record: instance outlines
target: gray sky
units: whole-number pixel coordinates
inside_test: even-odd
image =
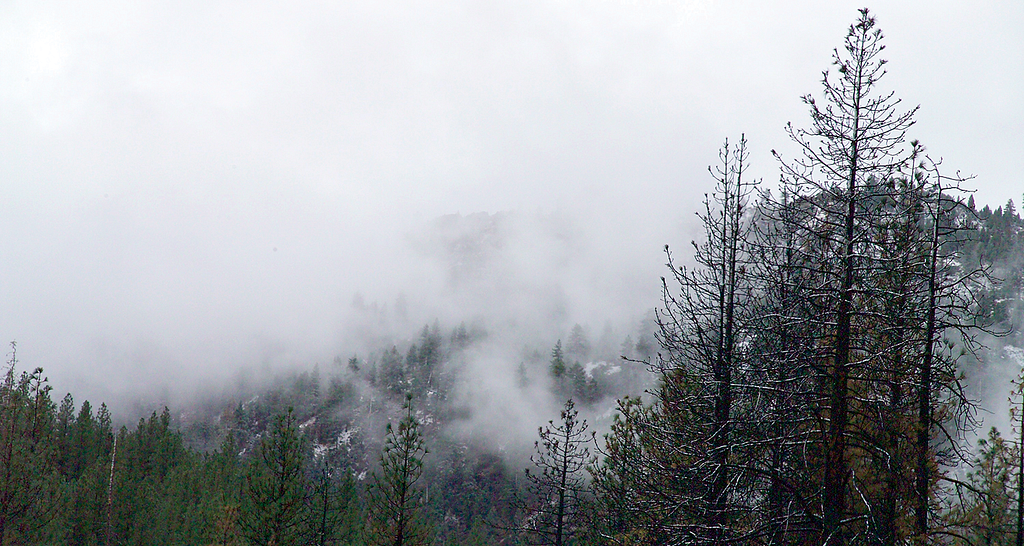
[[[755,174],[773,182],[778,172],[768,150],[791,151],[782,129],[788,120],[805,127],[809,118],[798,96],[819,93],[821,74],[863,2],[791,3],[643,0],[436,2],[297,1],[57,2],[0,2],[0,339],[17,339],[24,366],[44,366],[60,388],[75,384],[89,396],[115,395],[138,386],[142,375],[180,382],[255,361],[321,359],[345,348],[338,333],[354,291],[387,303],[402,291],[442,315],[439,274],[411,253],[410,235],[441,214],[513,210],[569,217],[582,251],[559,260],[532,257],[527,244],[504,275],[549,273],[566,287],[572,320],[604,321],[656,302],[662,245],[684,243],[722,139],[748,134]],[[952,169],[975,175],[978,203],[1020,202],[1024,188],[1024,5],[1018,0],[970,2],[877,2],[870,5],[886,35],[890,74],[882,84],[921,109],[911,138],[919,138]]]

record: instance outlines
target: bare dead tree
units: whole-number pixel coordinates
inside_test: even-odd
[[[979,333],[1002,335],[992,329],[992,320],[980,305],[979,296],[985,287],[998,284],[986,263],[967,265],[961,248],[973,231],[976,220],[973,212],[955,192],[963,194],[962,185],[969,179],[959,176],[945,176],[940,172],[941,162],[929,158],[915,140],[915,153],[910,175],[922,196],[927,250],[920,301],[923,317],[918,323],[919,341],[916,362],[918,378],[917,385],[916,453],[914,487],[914,539],[916,544],[928,544],[934,534],[946,534],[950,531],[935,516],[942,483],[958,488],[956,481],[949,478],[948,470],[967,462],[966,439],[977,424],[974,416],[978,405],[965,392],[959,362],[963,356],[977,357]]]
[[[800,240],[800,227],[809,221],[807,216],[813,209],[802,202],[784,180],[782,190],[777,198],[767,191],[756,206],[753,272],[755,319],[750,343],[751,377],[756,408],[751,420],[752,440],[759,448],[748,460],[753,472],[761,477],[763,493],[755,507],[759,514],[750,535],[768,544],[804,543],[815,540],[821,531],[820,514],[813,502],[820,490],[814,473],[815,432],[819,427],[819,351],[815,349],[814,307],[806,296],[814,286],[810,268],[805,262],[805,242]]]
[[[523,507],[524,519],[520,526],[529,544],[563,546],[573,543],[573,538],[580,530],[582,514],[579,506],[587,490],[584,470],[592,461],[588,445],[593,441],[593,433],[588,433],[588,426],[585,420],[580,420],[574,402],[569,398],[562,409],[557,425],[552,419],[547,426],[538,429],[539,439],[535,444],[535,453],[531,458],[536,471],[526,470],[528,497]]]
[[[727,140],[720,152],[720,166],[709,170],[716,181],[716,188],[705,199],[704,210],[698,215],[704,225],[705,239],[700,243],[693,242],[695,268],[677,267],[667,247],[668,263],[672,282],[663,279],[664,304],[657,317],[659,341],[663,351],[658,364],[663,377],[658,396],[662,411],[683,415],[687,418],[664,420],[658,428],[666,444],[678,447],[672,457],[685,461],[693,468],[690,483],[673,495],[667,495],[665,512],[677,516],[672,524],[677,542],[721,544],[733,540],[741,527],[735,520],[750,510],[736,503],[745,497],[738,485],[745,480],[735,460],[738,456],[735,425],[737,412],[743,410],[736,405],[738,379],[745,361],[740,342],[747,336],[750,284],[748,272],[751,268],[749,251],[750,217],[748,201],[756,183],[744,179],[748,154],[745,137],[733,148]]]
[[[719,183],[700,214],[707,238],[695,247],[693,268],[678,267],[669,253],[670,280],[663,280],[664,306],[658,313],[660,356],[654,364],[662,377],[650,404],[622,403],[620,417],[608,438],[606,462],[595,474],[620,522],[607,536],[665,544],[701,543],[816,544],[822,545],[926,543],[948,531],[934,515],[948,494],[943,483],[954,483],[948,470],[964,457],[964,435],[973,427],[973,405],[962,385],[957,359],[975,349],[974,336],[985,324],[976,314],[978,288],[987,282],[984,269],[962,266],[959,254],[965,223],[958,200],[950,195],[964,179],[942,177],[919,143],[905,141],[917,108],[901,112],[899,100],[876,89],[885,72],[882,36],[869,12],[863,9],[834,58],[837,75],[824,73],[824,101],[806,97],[813,122],[808,130],[788,129],[801,152],[798,159],[781,162],[782,188],[778,198],[766,192],[753,207],[748,203],[752,186],[744,180],[745,140],[733,153],[725,146],[722,167],[712,173]],[[630,530],[625,518],[634,517],[643,528]]]
[[[879,93],[876,88],[885,71],[881,31],[876,28],[875,20],[865,8],[857,21],[849,28],[842,53],[836,50],[832,59],[839,76],[833,81],[828,71],[823,73],[824,100],[821,105],[809,95],[803,99],[810,107],[812,123],[810,130],[787,128],[791,138],[801,149],[801,157],[787,162],[780,159],[783,174],[813,209],[813,222],[803,227],[806,239],[815,241],[813,248],[822,253],[815,266],[820,282],[812,296],[820,309],[820,342],[829,347],[827,360],[822,363],[825,392],[822,438],[821,543],[830,546],[846,544],[852,480],[848,442],[851,431],[851,389],[859,380],[858,374],[871,356],[862,352],[863,319],[858,313],[863,298],[869,295],[862,282],[872,268],[877,267],[868,228],[872,222],[871,206],[879,182],[889,179],[905,160],[904,139],[917,108],[902,113],[893,93]]]

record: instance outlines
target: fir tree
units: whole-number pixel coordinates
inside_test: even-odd
[[[561,340],[558,341],[553,349],[552,348],[549,370],[552,376],[557,379],[562,378],[566,372],[567,367],[563,352]]]

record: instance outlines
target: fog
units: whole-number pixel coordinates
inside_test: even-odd
[[[510,351],[524,337],[555,340],[575,323],[626,328],[657,303],[663,244],[681,247],[695,236],[693,215],[712,181],[706,171],[723,139],[748,135],[755,175],[771,183],[779,175],[768,150],[790,151],[782,127],[808,123],[800,95],[814,92],[860,3],[791,2],[782,7],[740,2],[609,0],[596,2],[87,2],[7,2],[0,9],[0,335],[16,341],[22,367],[43,366],[58,391],[110,402],[138,397],[178,397],[247,375],[313,365],[368,349],[354,301],[393,309],[404,300],[408,336],[426,322],[484,321]],[[872,6],[887,37],[890,74],[884,82],[910,105],[923,105],[911,138],[919,138],[952,169],[975,175],[978,204],[1020,201],[1023,188],[1015,160],[1024,144],[1024,8],[1017,2],[974,3],[879,2]],[[501,245],[483,248],[471,268],[450,252],[451,228],[500,218]],[[485,383],[505,375],[487,375],[507,353],[492,347],[475,370]]]

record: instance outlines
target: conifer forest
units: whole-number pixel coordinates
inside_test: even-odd
[[[887,88],[885,39],[871,11],[857,13],[816,88],[801,98],[809,116],[779,130],[795,154],[773,151],[777,181],[754,178],[747,138],[739,130],[707,161],[715,189],[679,215],[696,215],[702,228],[690,247],[665,247],[660,302],[628,331],[598,333],[590,323],[522,341],[507,394],[546,415],[529,439],[516,440],[495,420],[487,439],[464,433],[476,410],[466,394],[477,380],[467,369],[499,326],[474,320],[418,324],[412,336],[390,337],[372,332],[377,307],[357,302],[369,319],[363,348],[181,407],[148,407],[142,417],[119,415],[102,402],[57,395],[46,371],[20,356],[18,342],[10,342],[0,384],[0,545],[136,546],[705,545],[926,546],[1023,545],[1024,535],[1024,374],[999,385],[995,396],[1009,404],[985,408],[982,389],[1000,365],[1024,369],[1024,220],[1013,201],[993,206],[975,203],[971,179],[911,135],[917,110]],[[479,215],[456,251],[491,236],[504,218]]]

